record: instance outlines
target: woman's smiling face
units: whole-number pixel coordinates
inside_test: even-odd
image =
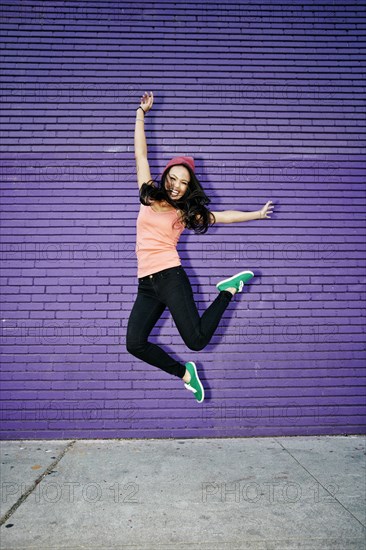
[[[165,183],[165,187],[170,197],[174,200],[178,200],[182,198],[188,189],[188,185],[190,180],[190,174],[188,169],[183,165],[176,165],[171,167],[166,177]]]

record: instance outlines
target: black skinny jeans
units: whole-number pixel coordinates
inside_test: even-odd
[[[128,321],[126,344],[127,351],[136,357],[169,373],[178,377],[183,378],[186,369],[184,365],[176,361],[159,346],[148,341],[148,337],[154,326],[167,306],[183,340],[189,349],[198,351],[203,349],[210,341],[220,321],[223,314],[232,298],[232,294],[228,291],[221,291],[200,318],[194,299],[190,281],[183,267],[178,265],[138,279],[138,293]]]

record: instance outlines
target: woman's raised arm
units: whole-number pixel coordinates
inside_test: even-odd
[[[153,104],[153,92],[150,96],[146,91],[141,100],[140,107],[137,108],[136,113],[136,117],[134,139],[134,148],[138,183],[139,189],[143,183],[147,183],[152,179],[149,164],[147,158],[147,146],[144,125],[144,119],[145,115],[151,108]]]

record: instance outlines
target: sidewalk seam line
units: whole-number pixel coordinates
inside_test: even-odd
[[[66,453],[68,451],[73,447],[76,442],[76,439],[67,444],[61,453],[30,486],[18,499],[14,504],[0,519],[0,526],[3,525],[16,510],[27,498],[34,490],[38,484],[42,481],[44,477],[50,473],[53,469],[60,461]]]
[[[286,447],[274,437],[274,439],[278,445],[279,444],[300,466],[300,467],[304,469],[315,481],[321,485],[324,490],[334,499],[338,502],[341,507],[345,510],[365,529],[365,525],[349,510],[346,507],[343,503],[339,501],[337,497],[328,491],[324,485],[303,465],[300,463],[298,459],[296,459]]]

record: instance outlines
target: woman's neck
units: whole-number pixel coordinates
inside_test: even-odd
[[[164,200],[160,200],[162,201],[153,201],[153,205],[156,209],[165,210],[174,210],[175,208],[166,201]]]

